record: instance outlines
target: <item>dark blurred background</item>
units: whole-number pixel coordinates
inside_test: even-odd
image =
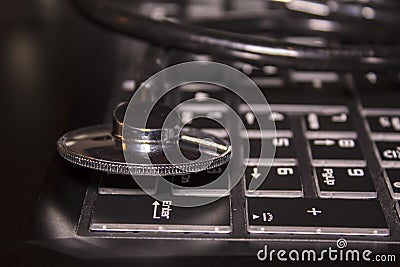
[[[21,265],[50,265],[50,262],[68,265],[77,261],[69,257],[33,246],[25,242],[30,228],[31,217],[46,176],[46,172],[53,157],[57,157],[55,143],[58,137],[67,130],[80,126],[98,123],[102,121],[107,98],[113,83],[117,42],[125,38],[92,24],[79,16],[71,6],[70,2],[65,0],[1,0],[0,5],[0,60],[1,142],[2,151],[1,160],[2,165],[0,177],[1,191],[0,266]]]

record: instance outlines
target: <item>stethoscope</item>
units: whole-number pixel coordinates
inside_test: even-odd
[[[92,20],[106,27],[133,37],[140,38],[162,46],[177,48],[205,54],[210,54],[216,57],[233,59],[259,66],[272,65],[295,68],[359,72],[372,71],[391,71],[400,67],[400,51],[396,29],[400,19],[398,15],[400,4],[395,1],[339,1],[281,0],[269,1],[281,3],[281,7],[264,14],[248,14],[248,18],[235,15],[231,17],[227,16],[222,19],[208,20],[193,23],[173,20],[167,17],[150,17],[135,12],[135,4],[131,4],[130,9],[113,1],[101,0],[74,0],[75,4],[80,11]],[[331,44],[319,46],[294,43],[274,37],[277,32],[282,32],[331,36],[342,38],[352,42],[348,45],[344,44],[339,45]],[[245,29],[239,25],[252,23],[252,30],[263,28],[271,34],[259,36],[246,34]],[[364,44],[367,40],[374,41],[370,44]]]
[[[219,18],[189,22],[173,20],[166,16],[146,16],[124,6],[118,1],[96,0],[73,0],[76,7],[90,19],[104,26],[127,35],[147,40],[155,44],[203,54],[209,54],[217,58],[239,61],[260,67],[266,66],[287,67],[307,70],[312,69],[351,72],[398,72],[400,65],[400,48],[398,44],[399,39],[395,33],[400,17],[396,15],[400,9],[400,2],[374,0],[366,1],[337,1],[281,0],[269,1],[278,5],[268,14],[235,13]],[[129,142],[129,147],[137,152],[137,158],[130,165],[125,162],[122,151],[124,147],[121,133],[127,104],[120,104],[114,111],[114,122],[112,126],[103,125],[79,129],[65,134],[58,141],[58,151],[65,159],[82,166],[110,173],[150,175],[175,175],[199,171],[224,164],[228,161],[231,153],[230,144],[225,140],[194,130],[173,134],[176,124],[165,130],[173,143],[180,142],[190,155],[196,155],[199,151],[199,144],[203,144],[202,150],[210,153],[206,167],[196,169],[194,165],[176,168],[165,159],[160,146],[165,129],[155,126],[147,128],[131,127],[132,138]],[[301,44],[287,40],[282,32],[287,34],[320,35],[328,38],[343,39],[345,44]],[[253,31],[262,30],[270,35],[250,35],[245,32],[250,24]],[[159,114],[164,114],[168,107],[158,106]],[[142,158],[151,156],[151,164],[141,162]],[[156,122],[161,123],[161,118],[156,116]],[[203,142],[209,138],[214,142]]]

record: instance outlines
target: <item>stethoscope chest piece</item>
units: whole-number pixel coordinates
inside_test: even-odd
[[[128,106],[125,102],[115,108],[113,115],[113,125],[99,125],[81,128],[67,133],[60,137],[57,143],[57,148],[60,155],[67,160],[75,164],[88,168],[110,173],[126,175],[176,175],[197,172],[217,167],[229,161],[231,154],[231,147],[229,141],[201,131],[196,129],[179,126],[179,115],[167,106],[160,104],[155,105],[147,119],[145,128],[125,124],[123,119]],[[138,106],[130,110],[130,117],[139,117],[147,111]],[[169,116],[169,123],[165,123],[165,118]]]

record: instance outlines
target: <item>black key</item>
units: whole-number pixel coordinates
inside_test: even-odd
[[[162,201],[158,201],[147,195],[125,196],[127,195],[98,195],[92,215],[90,226],[90,230],[95,231],[146,231],[169,232],[202,232],[225,233],[231,232],[230,206],[229,197],[220,198],[216,201],[206,205],[195,207],[177,207],[172,204],[170,200],[166,199]]]
[[[156,192],[158,177],[146,176],[136,177],[140,183],[140,187],[131,175],[124,175],[108,174],[102,176],[98,189],[98,194],[124,194],[128,195],[143,194],[149,193],[151,194]],[[142,190],[145,188],[146,192]]]
[[[396,205],[396,209],[399,217],[400,217],[400,201],[397,201]]]
[[[347,113],[342,112],[342,113],[331,114],[329,115],[314,113],[310,113],[305,116],[307,128],[308,131],[354,131],[354,128],[351,122]]]
[[[377,141],[376,144],[381,162],[384,167],[400,166],[400,142],[382,141]]]
[[[315,139],[309,140],[310,145],[313,159],[316,160],[364,160],[363,156],[356,139],[349,138],[337,139],[327,139],[324,138],[320,139]]]
[[[371,132],[393,133],[400,133],[400,116],[392,116],[388,115],[376,116],[369,115],[368,114],[367,119]]]
[[[290,123],[286,114],[282,113],[283,112],[260,113],[257,112],[256,114],[259,119],[264,119],[270,121],[274,121],[275,125],[275,130],[279,131],[282,130],[289,130],[290,128]],[[242,114],[241,113],[241,117],[246,129],[254,129],[269,130],[273,130],[271,129],[266,129],[262,127],[260,129],[260,127],[255,116],[253,112],[249,111],[246,112]],[[266,107],[265,112],[267,112],[268,109]]]
[[[386,181],[388,185],[393,198],[398,199],[400,199],[400,169],[386,169],[386,176],[385,174]]]
[[[247,167],[245,172],[246,190],[246,196],[256,196],[279,197],[303,197],[301,179],[300,175],[296,166],[272,166],[267,176],[261,184],[256,190],[249,190],[249,186],[251,181],[263,178],[260,173],[265,173],[267,167],[260,166],[258,167]]]
[[[294,158],[296,157],[295,152],[295,150],[292,143],[292,139],[288,137],[278,137],[274,138],[266,138],[266,139],[268,143],[268,147],[262,149],[269,149],[271,145],[271,147],[275,147],[275,158]],[[250,158],[258,158],[260,157],[261,145],[261,139],[257,138],[251,138],[250,141]]]
[[[337,199],[288,199],[266,198],[247,198],[247,209],[248,231],[251,233],[275,233],[298,234],[324,234],[347,235],[389,235],[390,231],[385,220],[381,207],[378,200],[359,200]]]
[[[227,165],[223,165],[223,166],[200,172],[185,175],[173,176],[173,184],[172,191],[174,195],[193,196],[220,196],[225,195],[229,193],[229,180],[228,176],[221,176],[226,169]]]
[[[369,171],[365,168],[355,167],[319,167],[315,168],[317,189],[318,195],[323,198],[359,198],[363,199],[368,198],[376,198],[377,194],[374,187]]]

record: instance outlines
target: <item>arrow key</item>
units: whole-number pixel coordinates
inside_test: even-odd
[[[362,165],[364,163],[364,159],[360,148],[358,142],[356,138],[323,138],[319,139],[313,139],[309,140],[312,156],[314,161],[314,165],[324,165],[326,160],[331,161],[352,161]]]
[[[245,172],[246,190],[246,196],[259,197],[302,197],[303,195],[301,179],[299,172],[296,166],[290,165],[292,166],[275,166],[271,167],[269,173],[265,179],[265,174],[267,171],[267,167],[263,166],[258,167],[256,166],[247,167]],[[250,190],[255,188],[255,190]]]
[[[209,198],[209,204],[195,207],[182,207],[174,206],[173,199],[169,199],[156,200],[147,195],[98,195],[92,213],[89,227],[91,231],[111,231],[115,232],[140,231],[165,232],[189,232],[212,233],[228,233],[232,231],[230,209],[230,197],[223,197],[215,201],[215,198]],[[192,195],[192,199],[199,198]],[[183,197],[174,196],[174,199]]]

